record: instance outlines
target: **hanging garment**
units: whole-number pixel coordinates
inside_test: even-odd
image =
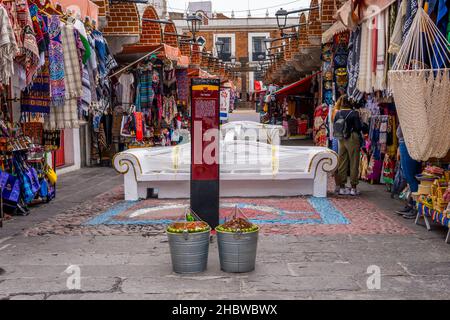
[[[81,96],[82,91],[81,70],[80,61],[78,53],[78,48],[77,41],[75,35],[75,31],[73,25],[67,24],[61,27],[61,40],[63,48],[64,68],[65,95],[66,99],[77,98]]]
[[[26,74],[26,81],[25,83],[27,87],[32,83],[33,79],[36,75],[38,68],[40,60],[39,50],[33,28],[33,24],[29,10],[28,4],[26,0],[17,0],[17,16],[19,25],[21,29],[21,42],[19,43],[19,47],[21,51],[21,55],[15,59],[24,67]]]
[[[402,29],[402,42],[404,42],[409,31],[418,9],[418,1],[416,0],[408,0],[405,2],[407,2],[405,14],[405,20]]]
[[[140,103],[139,107],[142,109],[147,109],[151,107],[153,103],[154,96],[154,92],[152,80],[153,76],[153,72],[149,70],[144,70],[140,72],[139,81],[139,87]]]
[[[390,43],[389,47],[388,52],[392,54],[396,54],[399,52],[402,42],[402,26],[404,18],[406,7],[407,0],[402,0],[401,5],[400,3],[399,8],[395,22],[394,29],[391,35]]]
[[[176,69],[177,90],[178,99],[187,103],[187,102],[189,98],[189,82],[188,73],[187,69],[178,69],[177,71]]]
[[[41,15],[40,15],[38,6],[35,4],[31,4],[29,7],[31,18],[33,22],[33,27],[39,51],[41,55],[48,50],[49,40],[47,27]]]
[[[376,63],[374,72],[373,83],[372,87],[374,91],[382,91],[386,89],[386,83],[385,79],[386,74],[385,72],[386,62],[385,58],[386,50],[385,46],[386,44],[386,33],[385,26],[388,10],[383,10],[380,14],[376,16],[376,28],[374,36],[374,49],[376,49],[374,56],[374,59]]]
[[[9,18],[8,13],[4,7],[0,6],[0,84],[7,85],[9,84],[9,81],[14,72],[14,57],[18,54],[19,50]]]
[[[371,19],[366,21],[361,25],[361,43],[360,66],[360,70],[358,79],[357,84],[357,88],[360,92],[369,93],[373,91],[371,87],[372,83],[373,49],[372,51],[373,45],[372,38],[375,19]]]
[[[360,67],[361,40],[361,26],[357,26],[355,30],[351,33],[350,37],[349,46],[349,52],[347,64],[348,72],[348,85],[347,92],[348,96],[356,101],[362,100],[362,94],[357,88],[357,83],[359,75]]]
[[[63,107],[65,96],[65,86],[64,79],[65,75],[64,68],[64,57],[63,48],[61,40],[61,24],[60,20],[58,16],[55,15],[48,18],[48,28],[50,39],[49,50],[50,72],[50,84],[52,104],[59,107]]]
[[[123,105],[127,108],[131,106],[133,99],[133,90],[134,78],[133,74],[129,73],[125,73],[120,76],[120,77],[118,81],[120,85],[120,92],[119,103]]]
[[[50,83],[49,60],[47,55],[45,58],[45,64],[42,66],[33,82],[32,86],[21,93],[21,122],[44,122],[44,116],[50,114]]]

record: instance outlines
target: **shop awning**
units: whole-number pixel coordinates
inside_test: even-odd
[[[167,59],[177,63],[181,62],[184,67],[189,64],[189,58],[181,55],[181,51],[177,47],[173,47],[166,44],[159,45],[155,44],[156,45],[129,45],[124,47],[121,53],[117,55],[117,60],[136,60],[146,54],[155,50],[159,50],[155,54],[161,59]]]
[[[326,31],[322,34],[322,43],[326,43],[331,42],[331,41],[335,35],[345,31],[348,30],[346,26],[340,21],[337,21]]]
[[[317,72],[317,73],[293,83],[275,92],[274,94],[278,97],[286,96],[291,95],[295,95],[307,92],[310,88],[311,83],[314,78],[319,74],[322,72]]]

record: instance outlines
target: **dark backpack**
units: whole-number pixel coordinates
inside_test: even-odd
[[[339,111],[336,115],[336,117],[334,123],[333,132],[333,136],[338,139],[346,139],[350,136],[350,132],[349,132],[347,120],[349,117],[353,112],[353,110],[351,110],[346,117],[343,116],[341,111]]]

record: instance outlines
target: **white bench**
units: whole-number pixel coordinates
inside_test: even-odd
[[[253,141],[264,142],[270,144],[281,145],[281,137],[285,136],[287,132],[282,126],[278,125],[267,125],[255,122],[247,121],[238,121],[227,123],[221,126],[221,134],[225,141],[242,140],[248,140]]]
[[[326,148],[318,147],[305,147],[277,146],[251,141],[221,141],[220,153],[221,157],[220,168],[220,197],[255,197],[312,195],[316,197],[326,197],[328,173],[336,169],[338,159],[336,153]],[[117,154],[114,158],[113,163],[116,170],[124,176],[125,200],[131,200],[146,199],[150,188],[162,199],[190,198],[190,156],[191,144],[187,143],[176,147],[168,147],[133,149]]]

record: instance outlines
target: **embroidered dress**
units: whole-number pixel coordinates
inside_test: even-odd
[[[65,84],[64,80],[65,74],[64,67],[64,57],[63,48],[61,40],[61,23],[59,17],[55,15],[49,18],[48,25],[48,30],[50,38],[49,50],[50,72],[50,84],[52,104],[58,107],[64,106],[65,92]]]

